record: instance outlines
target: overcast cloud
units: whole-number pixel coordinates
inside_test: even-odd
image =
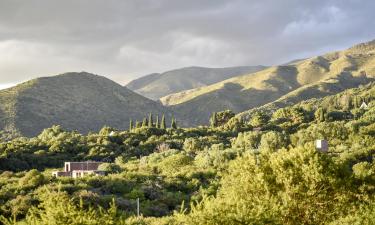
[[[258,1],[244,0],[84,0],[0,0],[0,88],[36,77],[58,74],[69,71],[86,71],[106,76],[123,84],[130,80],[145,74],[164,71],[192,65],[212,67],[221,67],[243,65],[270,65],[282,63],[294,59],[318,55],[328,51],[343,49],[357,43],[375,39],[375,0],[262,0]]]

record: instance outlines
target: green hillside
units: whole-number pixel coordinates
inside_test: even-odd
[[[0,222],[4,224],[29,225],[78,224],[92,225],[135,224],[153,225],[186,224],[284,224],[288,225],[307,224],[347,225],[352,224],[373,224],[375,212],[375,125],[375,82],[322,98],[312,99],[279,109],[255,109],[245,118],[240,119],[229,112],[216,112],[212,125],[189,128],[162,128],[154,125],[118,131],[107,126],[98,132],[85,135],[67,131],[58,126],[46,129],[38,136],[31,138],[20,138],[7,142],[0,142]],[[53,177],[50,172],[62,169],[64,161],[81,161],[94,160],[104,163],[98,168],[106,172],[106,176],[62,177]],[[320,138],[328,141],[328,149],[322,151],[316,148],[315,143]],[[363,102],[368,106],[360,108]],[[141,216],[137,216],[138,208]]]
[[[232,77],[259,71],[267,68],[263,66],[243,66],[241,67],[215,68],[195,67],[188,67],[170,71],[160,74],[156,73],[145,76],[130,82],[126,87],[142,95],[151,99],[156,100],[164,96],[174,93],[190,89],[209,85]]]
[[[170,111],[161,105],[137,94],[106,78],[83,72],[81,73],[68,73],[52,77],[39,78],[19,85],[15,87],[0,91],[0,125],[3,135],[14,135],[20,134],[28,136],[35,136],[45,128],[58,124],[69,130],[76,130],[83,133],[91,131],[97,131],[106,125],[122,129],[128,129],[129,119],[141,119],[149,113],[158,114],[166,113],[169,119],[171,115]]]
[[[336,93],[346,89],[370,82],[375,79],[375,41],[366,43],[357,45],[349,49],[303,60],[299,60],[283,66],[276,66],[251,74],[236,77],[205,87],[197,88],[174,94],[160,98],[163,104],[184,115],[193,115],[196,124],[208,122],[208,115],[214,111],[221,111],[229,108],[235,112],[239,112],[273,102],[277,100],[284,104],[295,103],[307,99],[315,97],[320,97]]]

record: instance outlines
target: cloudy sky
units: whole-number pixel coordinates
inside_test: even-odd
[[[139,76],[154,72],[161,72],[177,68],[194,65],[212,67],[221,67],[243,65],[271,65],[285,62],[294,59],[317,55],[329,51],[343,49],[357,43],[375,39],[375,0],[191,0],[32,0],[0,0],[0,88],[36,77],[58,74],[69,71],[86,71],[105,76],[123,84]]]

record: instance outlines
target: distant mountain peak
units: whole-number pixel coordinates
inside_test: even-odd
[[[91,131],[97,131],[106,125],[119,129],[127,129],[130,119],[139,120],[151,113],[160,115],[164,113],[169,116],[172,114],[170,110],[158,103],[139,95],[109,79],[104,77],[86,72],[70,72],[54,76],[38,78],[21,84],[9,89],[0,91],[0,130],[7,132],[13,132],[28,136],[35,136],[45,128],[51,127],[53,125],[60,125],[69,130],[77,130],[83,133]]]
[[[211,68],[196,66],[191,66],[173,70],[162,73],[151,74],[132,81],[126,87],[142,95],[151,99],[157,100],[162,97],[178,92],[209,85],[229,78],[259,71],[265,69],[265,66],[244,66],[220,68]]]
[[[175,111],[195,119],[196,124],[207,123],[210,113],[229,109],[235,112],[239,112],[258,107],[277,101],[278,105],[292,104],[306,99],[334,94],[343,90],[373,81],[375,77],[375,40],[354,46],[346,50],[334,52],[297,61],[279,66],[275,66],[250,74],[238,76],[209,85],[176,93],[171,94],[160,99],[163,104],[171,108]]]

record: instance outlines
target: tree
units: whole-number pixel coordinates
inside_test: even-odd
[[[251,153],[232,161],[221,181],[219,190],[215,197],[207,197],[199,204],[191,208],[191,212],[184,217],[177,224],[293,224],[327,224],[341,215],[352,212],[351,207],[354,206],[350,191],[345,191],[352,183],[342,181],[350,180],[351,174],[342,172],[346,165],[341,166],[336,164],[332,159],[316,152],[314,148],[297,148],[268,154],[260,157],[260,164]]]
[[[293,124],[298,124],[302,123],[307,122],[309,118],[307,113],[303,108],[299,107],[294,107],[290,108],[283,108],[279,109],[275,112],[274,112],[272,116],[273,120],[280,124],[288,121],[292,123]]]
[[[175,118],[173,117],[172,116],[171,125],[172,130],[173,129],[177,129],[177,123]]]
[[[38,171],[34,169],[26,173],[24,177],[22,177],[19,181],[19,186],[23,188],[33,188],[38,186],[44,183],[45,181],[45,179],[43,175]]]
[[[165,116],[163,113],[160,126],[161,129],[166,129],[166,125]]]
[[[156,119],[155,126],[156,128],[160,128],[159,121],[159,117],[157,114]]]
[[[135,123],[136,128],[140,128],[142,125],[140,121],[136,120],[136,125]]]
[[[258,127],[266,125],[267,121],[268,123],[269,117],[269,116],[264,113],[258,112],[256,112],[252,117],[250,122],[250,126],[251,125],[255,127]]]
[[[109,173],[117,173],[121,172],[121,170],[120,166],[114,163],[102,163],[98,168],[98,170],[105,171]]]
[[[142,127],[144,128],[148,126],[148,122],[147,118],[144,118],[142,122]]]
[[[26,217],[24,224],[37,225],[64,224],[69,224],[76,225],[80,224],[95,225],[125,224],[125,219],[118,211],[114,201],[111,203],[108,209],[104,209],[100,207],[93,208],[92,206],[84,207],[82,199],[80,204],[76,204],[69,196],[66,192],[50,192],[48,191],[41,196],[40,204],[36,207],[32,207]]]
[[[148,126],[149,128],[153,127],[153,120],[152,113],[149,113]]]
[[[320,108],[317,109],[314,115],[315,116],[315,120],[317,120],[319,122],[324,122],[326,119],[326,113],[325,109],[324,109],[320,107]]]
[[[195,154],[196,152],[201,151],[205,148],[204,141],[200,140],[202,139],[196,138],[190,137],[192,138],[186,138],[183,145],[183,148],[186,152]]]
[[[235,114],[230,110],[226,110],[224,111],[223,111],[215,113],[216,121],[216,126],[222,126],[226,124],[229,120],[235,116]]]
[[[129,126],[129,130],[130,132],[133,128],[133,123],[132,119],[130,119]]]
[[[217,119],[216,112],[213,112],[213,113],[210,119],[210,123],[211,127],[217,127]]]
[[[232,146],[237,148],[246,149],[257,149],[261,140],[261,132],[255,131],[251,131],[247,132],[239,133],[237,137],[232,140]]]
[[[271,131],[264,134],[263,135],[262,134],[259,148],[263,150],[270,151],[272,152],[280,149],[287,146],[287,137],[282,133],[274,131]]]

